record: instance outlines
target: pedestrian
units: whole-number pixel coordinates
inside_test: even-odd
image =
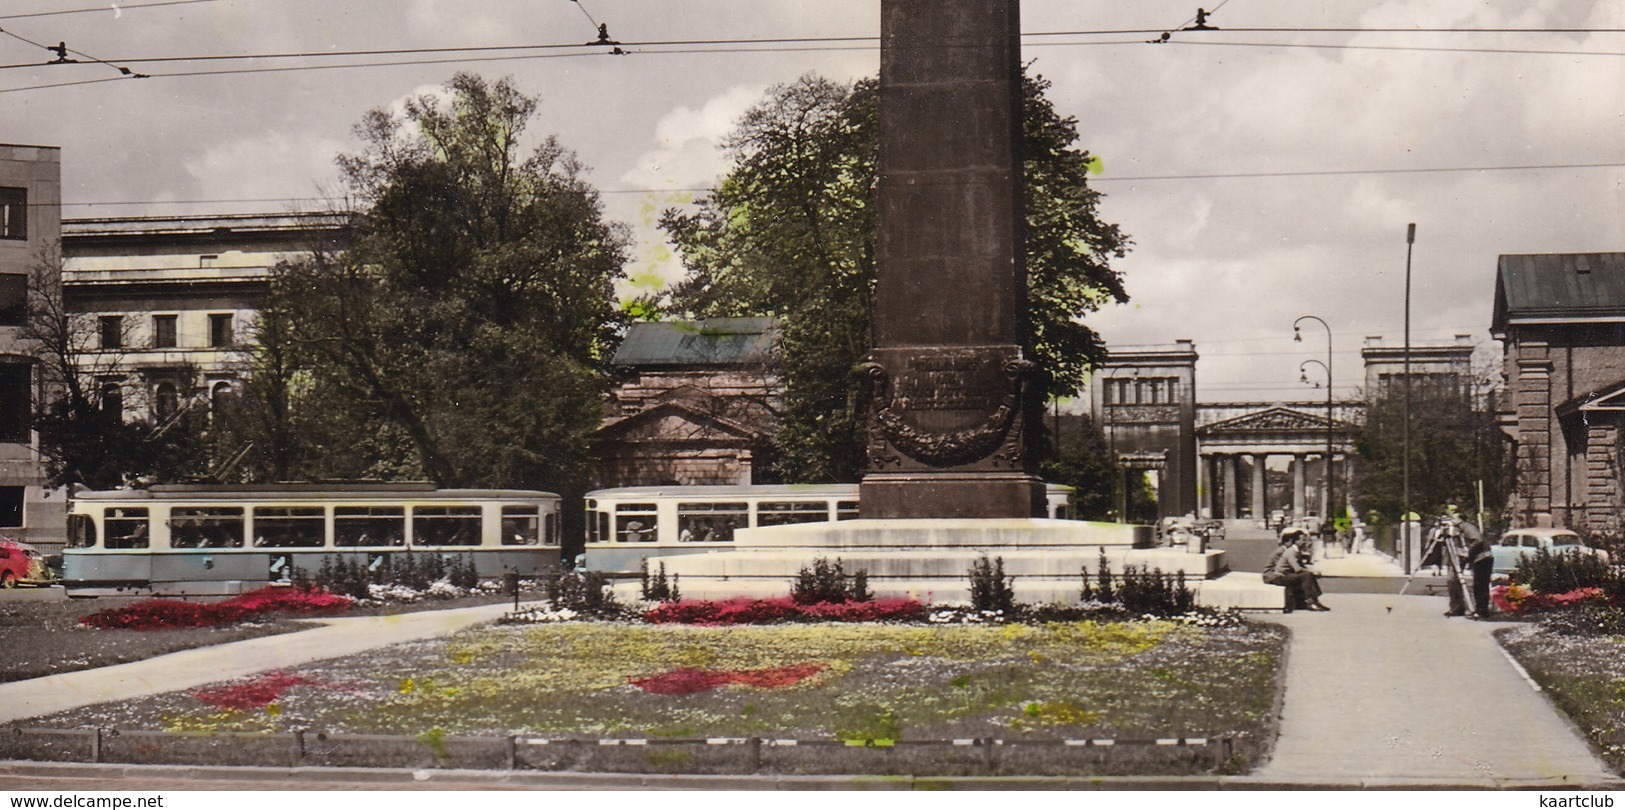
[[[1293,527],[1283,531],[1279,545],[1266,565],[1262,580],[1267,584],[1282,586],[1285,590],[1284,612],[1289,613],[1297,609],[1327,611],[1331,609],[1320,602],[1322,592],[1316,572],[1308,565],[1308,557],[1312,552],[1310,534],[1302,528]]]
[[[1477,619],[1488,618],[1491,611],[1490,598],[1490,581],[1493,575],[1494,558],[1492,551],[1478,526],[1460,517],[1455,506],[1451,505],[1440,522],[1439,530],[1441,542],[1448,536],[1450,542],[1441,543],[1441,561],[1451,563],[1446,565],[1447,590],[1450,601],[1446,616],[1467,616]],[[1461,576],[1463,572],[1471,572],[1472,605],[1470,612]],[[1442,555],[1454,551],[1454,560],[1445,561]]]

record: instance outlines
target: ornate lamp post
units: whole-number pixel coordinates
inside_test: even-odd
[[[1294,342],[1302,342],[1301,323],[1306,320],[1317,321],[1327,332],[1327,352],[1324,364],[1317,360],[1309,360],[1300,365],[1300,379],[1304,382],[1308,382],[1304,367],[1311,363],[1322,366],[1327,375],[1326,392],[1327,390],[1326,414],[1327,446],[1325,460],[1325,473],[1326,513],[1323,517],[1324,525],[1335,525],[1334,521],[1337,510],[1334,489],[1333,462],[1334,456],[1333,381],[1332,368],[1333,350],[1331,329],[1324,320],[1314,315],[1304,315],[1294,321]]]

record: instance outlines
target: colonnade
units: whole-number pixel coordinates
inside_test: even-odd
[[[1242,518],[1265,519],[1270,507],[1268,502],[1267,461],[1271,456],[1291,455],[1292,501],[1287,516],[1294,519],[1305,517],[1311,512],[1321,515],[1328,514],[1327,494],[1322,484],[1317,504],[1309,505],[1307,492],[1310,482],[1306,470],[1310,461],[1324,461],[1326,452],[1267,452],[1208,452],[1201,455],[1201,503],[1207,514],[1214,518]],[[1343,500],[1348,496],[1346,459],[1339,454],[1333,461],[1336,494]],[[1247,500],[1243,503],[1241,481],[1245,478],[1250,479],[1246,488]],[[1318,484],[1324,479],[1317,475],[1313,482]]]

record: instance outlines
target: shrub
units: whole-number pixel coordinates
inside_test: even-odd
[[[1118,599],[1128,613],[1133,615],[1180,616],[1191,610],[1194,604],[1194,597],[1190,589],[1186,586],[1182,575],[1166,574],[1159,569],[1148,571],[1138,566],[1126,566]]]
[[[1539,593],[1546,594],[1562,593],[1581,588],[1608,586],[1616,579],[1606,563],[1590,555],[1583,555],[1576,551],[1553,553],[1548,548],[1539,548],[1534,555],[1527,555],[1520,559],[1513,575],[1513,579]]]
[[[995,611],[1007,613],[1013,613],[1015,609],[1013,578],[1005,575],[1002,557],[998,557],[991,561],[984,554],[972,566],[969,573],[972,609],[978,611]]]
[[[1113,579],[1105,552],[1102,547],[1099,552],[1096,580],[1096,586],[1094,590],[1094,597],[1099,601],[1108,603],[1117,601]]]
[[[660,562],[657,572],[651,575],[648,568],[648,562],[646,558],[640,562],[640,591],[643,598],[650,601],[676,601],[681,599],[680,591],[678,585],[678,579],[675,575],[668,579],[664,562]]]
[[[817,558],[811,568],[805,567],[801,568],[792,586],[791,598],[799,604],[837,603],[870,601],[873,597],[867,586],[867,571],[860,570],[849,577],[844,570],[842,561],[838,559],[831,563],[823,558]]]
[[[544,595],[556,610],[568,610],[584,616],[607,618],[619,616],[623,610],[609,590],[609,583],[602,573],[594,571],[563,571],[545,585]]]
[[[687,695],[709,690],[726,684],[737,684],[766,689],[790,686],[812,677],[828,668],[827,664],[813,662],[764,669],[746,670],[705,670],[686,667],[642,678],[627,677],[628,682],[647,692],[665,695]]]

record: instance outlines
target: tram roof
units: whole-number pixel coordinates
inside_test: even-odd
[[[527,498],[559,498],[557,494],[543,491],[499,489],[442,489],[427,483],[296,483],[290,484],[238,485],[195,485],[187,484],[155,485],[145,489],[127,489],[77,492],[72,498],[84,500],[258,500],[320,497],[413,500]]]
[[[645,486],[602,489],[588,492],[586,498],[611,498],[681,497],[714,498],[807,496],[824,497],[857,497],[857,484],[808,484],[804,485],[740,485],[684,486]]]

